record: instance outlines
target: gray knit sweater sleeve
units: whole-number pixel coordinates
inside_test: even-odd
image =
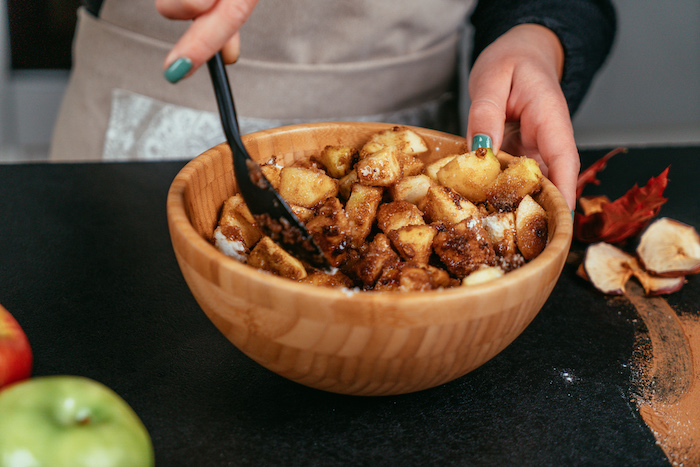
[[[471,17],[471,21],[474,26],[474,39],[472,55],[472,63],[487,46],[511,28],[519,24],[532,23],[543,25],[553,31],[561,41],[565,54],[564,70],[561,82],[561,86],[572,115],[576,112],[596,73],[600,69],[611,49],[616,29],[616,17],[613,5],[607,0],[480,0]]]

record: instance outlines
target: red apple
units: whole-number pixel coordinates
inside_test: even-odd
[[[14,382],[28,378],[31,374],[33,361],[33,357],[30,345],[25,333],[12,315],[4,308],[0,305],[0,388]]]

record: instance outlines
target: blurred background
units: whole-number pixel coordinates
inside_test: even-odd
[[[674,0],[670,3],[653,0],[614,0],[618,15],[618,35],[611,55],[594,82],[574,121],[577,142],[580,148],[653,145],[681,145],[700,144],[700,0]],[[0,0],[0,162],[23,160],[37,161],[45,159],[53,125],[67,81],[71,61],[70,52],[78,0]]]

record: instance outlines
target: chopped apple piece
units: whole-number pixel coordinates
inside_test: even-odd
[[[352,168],[354,162],[358,155],[357,150],[351,147],[345,146],[333,146],[327,145],[321,152],[319,157],[320,161],[326,169],[329,175],[337,179],[340,179],[349,173]]]
[[[280,179],[279,194],[289,203],[308,208],[313,208],[318,203],[328,198],[338,194],[338,181],[318,170],[294,167],[284,167],[280,173]]]
[[[479,269],[473,272],[463,279],[462,284],[464,286],[471,286],[491,281],[496,279],[504,275],[504,271],[500,267],[496,266],[487,266]]]
[[[268,271],[274,274],[294,280],[299,280],[304,278],[308,275],[302,263],[283,249],[267,236],[263,236],[253,249],[248,257],[248,264],[256,268]]]
[[[446,230],[438,232],[433,241],[433,248],[448,271],[459,278],[463,278],[484,265],[493,266],[496,262],[496,255],[488,235],[479,218],[472,217],[464,220],[450,227]]]
[[[350,278],[338,270],[329,273],[322,271],[315,271],[299,281],[301,282],[317,286],[320,286],[332,288],[354,288],[354,283]]]
[[[432,275],[429,269],[426,268],[421,264],[409,262],[401,265],[399,273],[398,289],[402,291],[422,291],[431,290],[435,288]]]
[[[356,248],[360,248],[369,234],[376,218],[378,207],[382,199],[383,193],[383,188],[368,186],[357,183],[353,185],[352,191],[346,203],[345,208],[349,223],[349,229],[348,233],[350,237],[352,246]]]
[[[501,172],[500,162],[489,148],[481,148],[474,151],[457,156],[437,171],[437,179],[444,186],[449,187],[465,198],[474,203],[484,202],[487,198],[487,194]]]
[[[344,261],[348,254],[349,238],[349,221],[342,204],[337,197],[331,197],[316,208],[317,214],[306,223],[306,227],[316,243],[323,252],[331,265],[336,268]]]
[[[403,153],[399,153],[398,158],[399,164],[401,168],[403,178],[416,175],[424,173],[425,164],[419,157],[405,154]]]
[[[411,260],[421,264],[427,264],[432,253],[432,243],[434,238],[437,233],[437,228],[430,225],[407,225],[394,230],[389,231],[387,234],[393,245],[402,257],[407,261]]]
[[[377,222],[380,229],[385,233],[398,229],[405,226],[418,225],[425,225],[425,223],[422,212],[413,204],[407,201],[400,200],[382,204],[377,211]]]
[[[377,186],[392,186],[401,176],[401,166],[398,159],[398,150],[393,147],[388,147],[375,152],[360,160],[356,165],[355,169],[359,182],[366,185]]]
[[[354,185],[358,183],[359,181],[356,170],[352,169],[348,174],[343,177],[338,181],[339,185],[339,194],[342,198],[347,200],[350,196]]]
[[[433,185],[429,189],[421,205],[426,221],[431,223],[438,222],[450,225],[460,222],[465,219],[472,217],[482,217],[478,207],[469,201],[465,199],[451,189],[440,185]]]
[[[362,253],[361,258],[354,266],[354,274],[363,283],[365,288],[370,288],[376,282],[385,266],[389,264],[395,264],[399,262],[399,256],[392,248],[389,238],[382,233],[378,233],[366,247]]]
[[[457,154],[454,155],[446,156],[439,159],[429,164],[425,168],[425,174],[429,176],[433,181],[438,181],[437,173],[446,165],[458,156]]]
[[[404,154],[413,156],[427,152],[428,148],[424,140],[415,132],[409,128],[397,126],[374,134],[370,139],[363,147],[361,153],[362,158],[388,147],[394,147]]]
[[[589,246],[585,253],[583,264],[585,275],[595,288],[606,294],[617,295],[622,295],[625,291],[625,285],[633,274],[632,263],[635,258],[616,247],[607,243],[601,242]]]
[[[240,194],[235,194],[226,200],[224,204],[218,225],[214,233],[214,242],[216,247],[225,254],[245,263],[248,254],[261,237],[261,234],[255,226],[255,222]]]
[[[483,224],[493,244],[497,254],[504,257],[511,256],[517,253],[515,221],[515,214],[512,212],[497,212],[486,216],[482,220]]]
[[[516,213],[515,225],[516,233],[516,241],[518,248],[525,259],[530,260],[537,256],[545,247],[547,242],[548,228],[546,211],[530,196],[526,195],[519,204]]]
[[[301,221],[305,223],[311,219],[315,214],[313,209],[300,206],[294,204],[288,203],[292,211],[297,217]]]
[[[517,158],[509,164],[507,168],[500,173],[492,186],[488,196],[488,200],[492,205],[501,210],[509,210],[518,204],[518,201],[527,195],[536,193],[541,187],[541,182],[543,175],[536,160],[523,156]]]
[[[280,181],[280,177],[281,169],[284,167],[277,162],[277,156],[273,155],[270,159],[260,165],[260,169],[263,174],[270,184],[272,186],[277,190],[279,189]]]
[[[644,269],[656,275],[671,277],[684,276],[700,272],[700,237],[694,227],[665,217],[652,222],[642,235],[636,252]]]
[[[413,176],[406,176],[399,180],[395,185],[390,188],[390,193],[393,200],[405,200],[417,205],[424,199],[430,187],[433,186],[434,182],[431,178],[424,174],[420,174]]]

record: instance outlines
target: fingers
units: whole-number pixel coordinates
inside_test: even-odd
[[[223,47],[221,51],[223,59],[226,64],[232,64],[236,62],[240,54],[240,36],[237,32]]]
[[[573,131],[567,110],[565,115],[551,118],[546,125],[541,125],[537,132],[537,146],[541,157],[547,167],[547,176],[557,187],[572,210],[576,207],[576,190],[577,180],[580,168],[580,160],[574,137]]]
[[[164,63],[166,79],[172,82],[176,82],[185,77],[190,75],[213,56],[217,52],[221,50],[227,63],[232,63],[237,60],[240,50],[238,31],[251,14],[258,0],[158,0],[159,11],[174,18],[185,18],[189,16],[193,18],[193,22],[167,56]]]
[[[575,207],[575,191],[580,164],[567,105],[559,84],[559,80],[563,63],[563,49],[556,36],[546,28],[536,25],[521,25],[513,28],[482,51],[475,63],[470,75],[469,88],[471,103],[468,120],[467,137],[470,143],[478,134],[492,137],[494,153],[502,149],[515,155],[527,155],[541,162],[542,171],[558,188],[571,208]]]
[[[169,19],[176,20],[190,20],[195,18],[209,10],[216,2],[218,0],[155,0],[155,5],[158,12],[163,16]]]
[[[577,178],[580,168],[580,164],[578,152],[573,153],[560,153],[560,155],[549,161],[548,165],[549,169],[549,178],[559,190],[572,211],[576,208],[576,192]]]
[[[477,145],[484,145],[483,142],[479,144],[479,135],[484,135],[490,137],[492,150],[497,153],[502,143],[506,116],[506,106],[509,95],[511,78],[507,77],[503,79],[491,79],[488,73],[482,72],[476,63],[470,78],[469,86],[471,102],[468,118],[467,141]],[[477,135],[477,141],[473,140]]]

